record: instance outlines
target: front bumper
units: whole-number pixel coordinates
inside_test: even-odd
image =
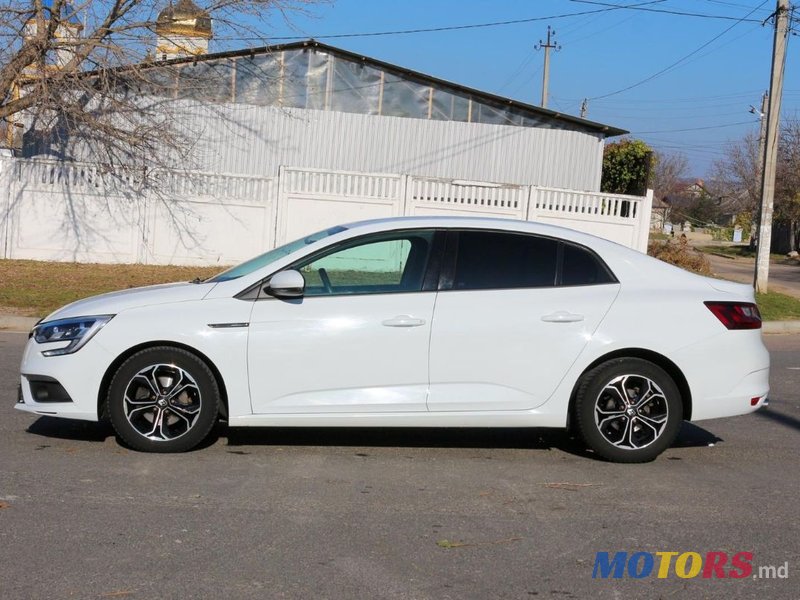
[[[44,357],[41,353],[43,346],[29,339],[24,351],[20,371],[20,390],[15,409],[34,414],[92,421],[98,421],[98,397],[103,375],[112,359],[109,353],[95,339],[72,355]]]

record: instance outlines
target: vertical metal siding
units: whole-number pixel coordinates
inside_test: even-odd
[[[198,160],[194,168],[223,173],[268,176],[277,174],[279,166],[370,172],[403,173],[424,176],[501,182],[594,191],[599,189],[603,145],[600,135],[577,131],[427,120],[345,113],[237,105],[233,107],[217,107],[211,112],[201,107],[183,111],[182,123],[189,131],[200,132]]]

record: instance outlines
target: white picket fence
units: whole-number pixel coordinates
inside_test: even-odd
[[[290,240],[333,225],[365,219],[409,215],[481,215],[552,223],[595,234],[642,251],[646,249],[652,197],[623,196],[530,186],[439,179],[403,174],[372,174],[282,167],[274,178],[188,172],[164,172],[119,176],[85,164],[0,157],[0,246],[3,258],[88,262],[204,265],[235,263]]]

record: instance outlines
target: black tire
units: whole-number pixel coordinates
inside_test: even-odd
[[[106,401],[106,413],[119,437],[130,447],[139,451],[170,453],[188,451],[202,442],[215,424],[220,406],[220,393],[215,377],[204,361],[186,350],[168,346],[160,346],[141,350],[130,357],[118,368],[111,381]]]
[[[636,358],[619,358],[602,364],[585,374],[581,381],[576,395],[575,414],[579,433],[586,444],[597,455],[613,462],[628,463],[651,462],[674,442],[683,421],[683,408],[680,392],[671,377],[660,367],[648,361]]]

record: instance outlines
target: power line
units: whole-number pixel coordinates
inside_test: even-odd
[[[370,32],[293,36],[277,36],[268,38],[274,41],[282,41],[304,39],[310,37],[318,40],[327,39],[397,35],[465,30],[512,25],[567,18],[602,13],[622,9],[634,8],[659,3],[666,0],[647,0],[649,1],[623,5],[615,5],[604,8],[539,17],[475,24],[401,30]],[[242,41],[262,41],[266,38],[262,36],[244,37],[236,37],[230,36],[222,39]]]
[[[708,3],[732,7],[749,9],[752,6],[738,3],[731,2],[727,2],[722,0],[704,0]]]
[[[606,94],[591,98],[589,100],[596,100],[609,97],[615,95],[625,92],[640,86],[666,73],[696,54],[727,33],[739,24],[743,22],[752,14],[767,4],[768,0],[764,0],[760,5],[717,35],[683,57],[661,70],[635,83],[615,91]],[[573,0],[576,1],[590,1],[588,0]]]
[[[657,130],[653,131],[641,131],[631,132],[637,135],[650,134],[664,133],[685,132],[716,129],[748,124],[753,124],[753,121],[744,121],[740,122],[732,123],[710,126],[679,129]]]
[[[761,23],[762,19],[740,19],[736,17],[727,15],[717,15],[713,14],[652,8],[637,6],[624,6],[603,2],[592,0],[569,0],[577,3],[627,9],[632,10],[681,16],[722,20],[730,20],[738,22],[746,21],[748,22]],[[761,8],[761,5],[746,15],[748,17]]]

